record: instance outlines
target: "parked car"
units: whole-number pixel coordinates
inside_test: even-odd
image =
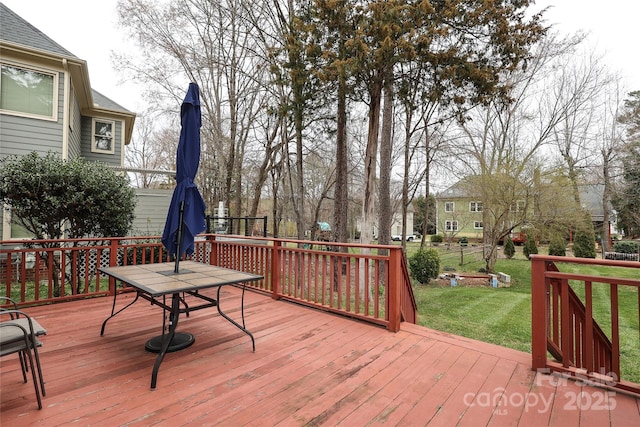
[[[406,241],[411,242],[419,238],[417,235],[415,235],[411,234],[406,237]],[[394,235],[391,237],[392,241],[400,241],[402,240],[402,236],[400,235]]]

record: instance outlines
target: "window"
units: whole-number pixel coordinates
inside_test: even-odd
[[[523,212],[525,208],[525,202],[521,200],[516,202],[515,203],[510,205],[510,211],[513,212]]]
[[[114,127],[115,125],[113,121],[108,121],[94,118],[92,122],[92,147],[91,151],[101,153],[113,154],[115,150],[114,147]]]
[[[458,221],[455,220],[451,221],[447,220],[445,223],[445,231],[450,232],[454,232],[458,231]]]
[[[470,202],[470,211],[473,212],[482,212],[483,210],[483,203],[481,202]]]
[[[483,229],[483,222],[481,221],[474,221],[474,229]]]
[[[445,202],[445,212],[454,212],[454,202]]]
[[[0,204],[0,212],[4,212],[2,223],[0,226],[2,229],[5,240],[16,239],[32,239],[34,236],[21,226],[17,222],[12,220],[12,215],[11,208],[5,204],[4,208]]]
[[[57,90],[57,74],[19,67],[3,63],[1,67],[0,90],[0,109],[4,112],[8,112],[12,114],[57,120]]]

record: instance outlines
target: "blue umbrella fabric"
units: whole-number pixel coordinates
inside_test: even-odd
[[[176,185],[169,208],[162,238],[162,242],[168,251],[170,255],[176,255],[176,274],[178,271],[178,262],[183,253],[189,255],[193,253],[195,236],[206,229],[205,203],[194,181],[199,166],[200,156],[200,138],[201,114],[198,85],[190,82],[188,90],[181,107],[181,131],[177,151],[176,174]]]

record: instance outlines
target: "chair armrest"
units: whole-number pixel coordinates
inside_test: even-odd
[[[11,298],[4,296],[0,296],[0,301],[6,301],[10,302],[13,306],[13,310],[18,310],[18,305],[16,301]],[[0,307],[0,310],[7,310],[9,309],[5,309]]]

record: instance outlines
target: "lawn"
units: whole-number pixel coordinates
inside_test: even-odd
[[[511,287],[503,288],[457,286],[453,287],[431,284],[414,286],[415,295],[419,313],[419,323],[430,328],[531,353],[531,267],[520,251],[513,260],[499,259],[495,269],[511,276]],[[620,286],[621,369],[624,379],[640,383],[640,340],[638,318],[638,290]],[[441,268],[448,270],[454,269],[459,272],[475,273],[484,265],[479,254],[465,253],[461,267],[460,248],[447,249],[438,247],[441,257]],[[594,316],[605,332],[610,330],[609,288],[605,285],[594,285]],[[563,266],[562,270],[576,272],[579,267],[581,273],[596,275],[614,273],[602,267]],[[638,272],[617,270],[614,275],[630,277]],[[574,284],[574,288],[579,296],[584,294],[583,286]],[[409,256],[418,246],[408,247]]]

